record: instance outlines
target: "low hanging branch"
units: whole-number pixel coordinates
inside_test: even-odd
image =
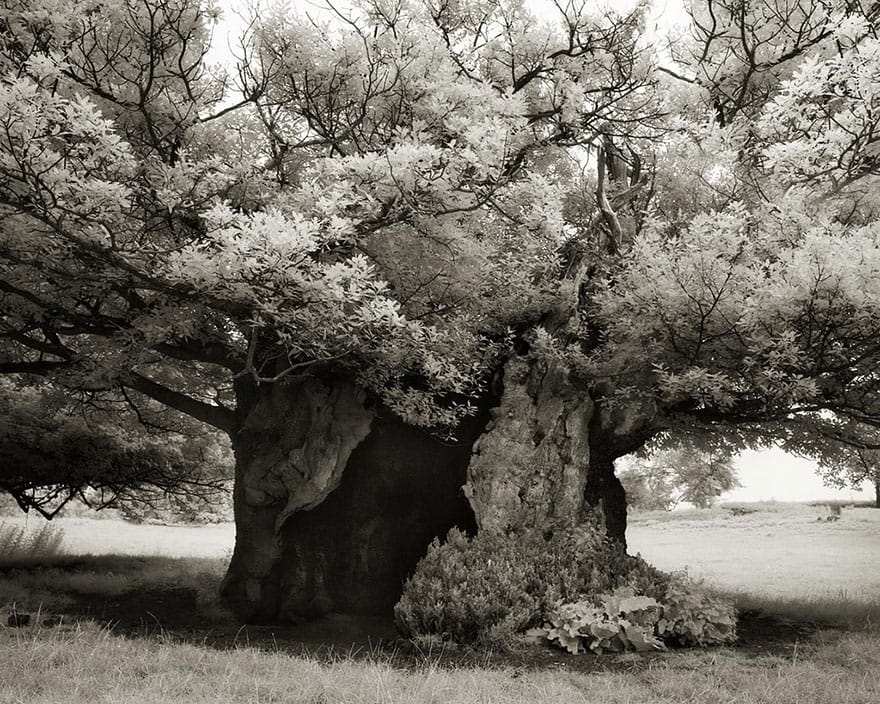
[[[231,473],[231,456],[219,433],[201,431],[195,435],[189,433],[185,422],[173,430],[144,425],[114,407],[84,406],[70,401],[49,387],[18,387],[0,379],[0,491],[10,494],[25,512],[33,510],[50,520],[68,503],[77,498],[93,508],[104,508],[126,503],[148,503],[172,496],[214,502],[226,489],[225,484]]]

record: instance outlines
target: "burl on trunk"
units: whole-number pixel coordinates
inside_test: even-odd
[[[560,362],[528,360],[514,357],[505,365],[503,391],[499,406],[492,409],[492,420],[475,444],[465,490],[474,509],[480,530],[508,531],[520,526],[557,526],[574,525],[583,521],[588,510],[598,510],[603,514],[608,535],[625,545],[626,501],[624,490],[614,473],[614,453],[610,443],[605,442],[605,432],[596,406],[581,385],[573,382],[568,371]]]

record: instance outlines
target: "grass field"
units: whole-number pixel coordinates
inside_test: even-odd
[[[233,524],[187,525],[171,525],[135,524],[116,519],[61,517],[49,522],[62,530],[64,537],[62,551],[67,555],[124,555],[211,558],[219,558],[231,553],[234,542],[234,528]],[[0,517],[0,522],[18,526],[26,526],[28,530],[35,531],[48,522],[38,516],[13,515]]]
[[[686,652],[648,658],[628,657],[604,670],[586,673],[564,669],[524,670],[501,668],[436,666],[429,661],[413,669],[398,669],[378,656],[369,662],[346,657],[330,662],[247,648],[221,652],[189,644],[119,638],[89,626],[64,631],[55,629],[49,633],[17,631],[3,636],[4,661],[0,673],[0,703],[30,702],[165,704],[183,702],[211,704],[256,703],[336,704],[363,703],[473,704],[477,703],[542,704],[561,703],[650,704],[722,702],[726,704],[774,704],[813,703],[874,704],[880,699],[880,685],[875,676],[880,663],[876,637],[860,633],[843,637],[822,634],[796,657],[755,656],[734,651]]]
[[[838,523],[816,522],[821,510],[802,506],[766,505],[745,516],[723,511],[634,515],[628,536],[632,548],[664,568],[684,568],[734,595],[746,614],[740,647],[643,655],[571,656],[559,653],[496,655],[467,653],[417,654],[389,641],[348,652],[341,637],[335,651],[308,646],[302,634],[276,629],[238,630],[212,599],[233,538],[228,526],[189,528],[120,525],[114,521],[63,521],[66,555],[39,569],[0,568],[0,614],[5,618],[13,601],[29,609],[42,602],[45,611],[27,628],[0,627],[0,703],[69,703],[307,703],[536,702],[630,703],[707,702],[753,704],[876,704],[880,699],[880,603],[877,596],[880,558],[880,511],[845,510]],[[80,614],[52,627],[39,625],[47,614]],[[83,554],[122,551],[139,553],[140,557],[88,557]],[[114,621],[113,630],[99,624]],[[341,624],[341,636],[352,634]]]
[[[705,511],[636,514],[630,521],[628,540],[631,552],[639,552],[652,563],[664,569],[687,569],[691,573],[727,590],[751,592],[773,597],[843,597],[850,599],[876,598],[880,593],[880,510],[867,508],[843,509],[837,522],[817,521],[829,515],[827,509],[797,504],[769,504],[758,505],[755,513],[736,515],[722,508]]]

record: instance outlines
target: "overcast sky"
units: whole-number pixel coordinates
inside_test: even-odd
[[[326,3],[319,0],[216,0],[222,11],[222,15],[215,32],[215,40],[208,60],[212,62],[224,62],[230,60],[230,46],[235,48],[237,40],[246,24],[241,18],[249,14],[249,8],[253,6],[270,6],[284,4],[302,13],[308,13],[313,16],[327,16]],[[684,21],[683,0],[654,0],[653,10],[647,22],[648,31],[664,34],[669,27]],[[537,15],[549,18],[558,17],[558,12],[553,6],[551,0],[525,0],[525,4],[533,10]],[[613,8],[619,11],[633,6],[637,0],[598,0],[597,6]],[[332,0],[334,6],[340,9],[351,6],[351,0]]]
[[[778,449],[763,452],[745,451],[737,461],[738,476],[742,487],[724,495],[721,501],[751,501],[768,500],[791,501],[806,501],[818,499],[835,499],[847,501],[873,501],[873,488],[866,482],[861,491],[849,490],[840,491],[824,486],[821,479],[816,473],[816,465],[811,461],[789,455]]]

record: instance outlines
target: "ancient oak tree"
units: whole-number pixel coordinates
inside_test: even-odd
[[[601,508],[609,534],[623,541],[627,508],[613,460],[679,427],[744,437],[838,416],[869,424],[880,421],[880,261],[877,190],[880,50],[874,4],[839,0],[693,0],[690,24],[669,44],[646,31],[644,3],[618,14],[582,2],[550,2],[539,17],[517,0],[366,0],[313,15],[264,10],[247,26],[234,71],[206,64],[217,8],[195,0],[4,0],[0,19],[0,372],[73,395],[122,395],[135,407],[162,405],[228,433],[235,455],[236,549],[222,591],[242,619],[292,618],[327,611],[388,610],[428,541],[453,525],[485,531],[580,520],[589,506]]]

